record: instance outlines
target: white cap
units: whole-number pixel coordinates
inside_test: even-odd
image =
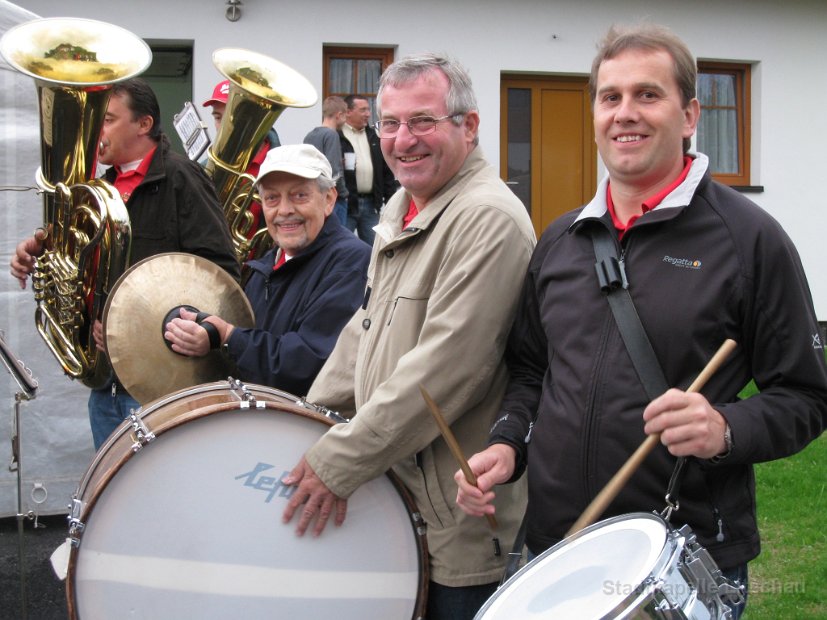
[[[269,150],[260,167],[255,183],[257,184],[268,174],[275,172],[284,172],[309,179],[315,179],[321,176],[332,181],[332,169],[325,155],[312,145],[304,144],[283,145]]]

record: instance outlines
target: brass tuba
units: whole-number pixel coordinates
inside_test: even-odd
[[[109,290],[127,266],[131,237],[128,213],[119,193],[108,183],[94,179],[101,131],[113,83],[132,77],[144,71],[151,61],[151,51],[141,39],[119,27],[99,21],[71,18],[46,18],[26,22],[7,31],[0,42],[0,54],[15,69],[35,79],[41,122],[41,165],[35,177],[44,199],[44,251],[37,261],[32,279],[37,306],[34,320],[40,334],[67,374],[92,388],[104,386],[112,371],[104,353],[96,349],[92,331],[94,320],[100,317]]]
[[[230,81],[228,100],[219,131],[208,153],[207,174],[212,177],[227,220],[238,260],[242,263],[251,253],[257,257],[271,245],[266,229],[254,230],[255,222],[250,209],[251,202],[259,200],[253,189],[254,178],[245,172],[256,150],[282,111],[288,107],[310,107],[317,102],[317,93],[308,80],[291,68],[273,59],[258,53],[238,48],[222,48],[213,52],[213,63],[222,75]]]

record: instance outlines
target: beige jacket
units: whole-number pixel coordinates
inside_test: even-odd
[[[452,477],[458,466],[420,394],[421,383],[439,405],[467,457],[483,449],[506,387],[507,373],[503,353],[532,250],[536,240],[527,210],[498,177],[477,148],[470,153],[461,170],[415,218],[405,231],[399,230],[411,196],[401,189],[388,204],[379,224],[368,272],[367,305],[350,320],[308,394],[309,401],[326,406],[353,420],[331,428],[306,454],[309,464],[334,493],[347,497],[361,484],[392,468],[412,493],[427,524],[431,579],[446,586],[476,585],[498,581],[525,509],[526,495],[524,481],[497,488],[496,516],[503,555],[495,558],[486,519],[466,516],[455,504],[456,485]]]

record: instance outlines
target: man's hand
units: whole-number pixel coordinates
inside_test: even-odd
[[[180,308],[180,318],[176,318],[167,323],[164,338],[172,344],[172,350],[183,355],[194,357],[201,357],[207,355],[210,351],[210,345],[209,336],[205,328],[196,323],[197,313]],[[222,344],[227,341],[234,326],[216,316],[210,316],[203,321],[209,322],[217,328],[220,335]]]
[[[25,289],[28,276],[33,272],[36,258],[43,252],[43,241],[47,234],[45,229],[40,228],[36,230],[35,235],[20,242],[16,247],[15,253],[12,257],[10,264],[11,269],[10,272],[13,277],[17,278],[21,289]]]
[[[102,352],[106,352],[105,344],[102,329],[102,325],[101,321],[96,319],[93,323],[93,338],[96,345],[98,351]]]
[[[727,422],[724,417],[710,405],[706,398],[698,393],[690,393],[675,389],[671,389],[651,402],[644,411],[643,416],[645,423],[644,431],[648,434],[661,433],[661,441],[673,456],[693,456],[706,459],[724,453],[727,447],[724,437]]]
[[[322,533],[331,515],[334,514],[334,524],[339,527],[344,522],[347,509],[347,500],[334,495],[308,464],[303,456],[300,461],[287,476],[281,480],[285,485],[298,487],[292,496],[283,514],[282,521],[289,524],[297,510],[303,505],[296,531],[297,536],[302,536],[314,519],[313,535],[318,536]]]
[[[467,481],[463,472],[459,470],[455,473],[454,478],[458,486],[456,503],[466,513],[473,516],[482,516],[495,513],[495,508],[492,503],[496,494],[491,490],[494,486],[510,479],[514,472],[516,456],[514,448],[506,444],[495,444],[474,455],[468,461],[469,466],[477,481],[477,486],[472,485]]]

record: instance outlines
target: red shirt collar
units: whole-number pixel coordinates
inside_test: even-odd
[[[114,185],[120,194],[125,203],[127,202],[135,188],[142,182],[147,173],[157,148],[155,146],[151,151],[146,154],[136,169],[123,172],[117,165],[115,168],[117,175],[114,181]]]
[[[678,187],[686,178],[692,165],[693,159],[685,154],[684,159],[684,168],[675,180],[669,185],[656,194],[643,201],[641,214],[632,216],[628,221],[624,223],[620,221],[616,213],[611,194],[611,183],[607,184],[607,208],[611,217],[614,227],[618,230],[618,235],[621,239],[634,223],[638,219],[644,214],[656,208],[663,200],[668,195]]]
[[[409,208],[406,214],[403,218],[402,223],[402,230],[404,230],[416,216],[419,212],[415,204],[413,199],[411,199],[409,204]]]

